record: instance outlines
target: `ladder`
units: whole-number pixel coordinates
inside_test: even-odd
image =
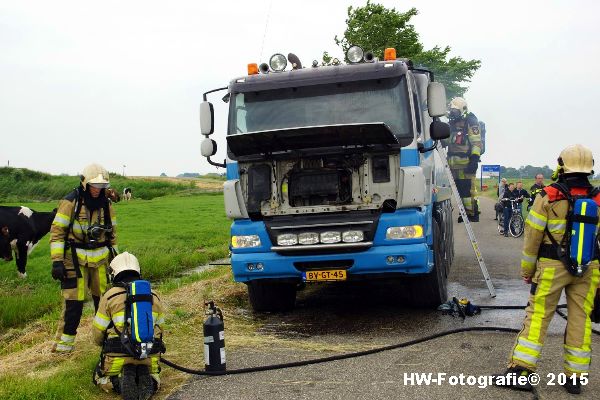
[[[438,143],[438,150],[440,154],[444,168],[448,177],[451,188],[457,203],[460,215],[461,215],[473,249],[486,283],[491,297],[496,297],[495,289],[485,263],[476,238],[470,221],[467,215],[455,182],[449,165],[447,159],[447,151]]]

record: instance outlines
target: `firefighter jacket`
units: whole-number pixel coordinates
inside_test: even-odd
[[[531,186],[530,191],[530,198],[529,203],[531,203],[532,204],[537,196],[537,195],[541,194],[541,193],[545,186],[543,185],[542,185],[535,184]]]
[[[473,113],[469,113],[467,116],[455,121],[450,121],[450,129],[451,133],[449,139],[446,140],[449,162],[451,166],[467,165],[470,156],[481,156],[482,142],[479,123],[477,118]]]
[[[109,201],[105,206],[91,212],[86,206],[83,198],[76,189],[59,202],[57,212],[50,231],[51,235],[50,244],[52,261],[72,262],[72,250],[76,251],[78,261],[80,265],[90,267],[97,267],[101,265],[109,265],[110,247],[117,251],[116,229],[117,221],[112,206]],[[112,232],[103,232],[95,239],[91,237],[88,229],[92,224],[107,225],[110,220]],[[79,215],[74,215],[79,207]],[[110,217],[106,218],[107,209]],[[70,247],[83,247],[74,249]],[[78,202],[82,203],[78,208]]]
[[[521,266],[521,276],[528,279],[534,275],[538,258],[545,260],[539,255],[541,245],[552,245],[552,241],[548,238],[548,234],[551,234],[557,243],[561,244],[567,226],[567,222],[566,218],[569,211],[569,202],[559,190],[551,186],[547,186],[535,200],[526,220],[524,244],[522,253]],[[589,187],[571,187],[571,195],[587,195]],[[600,193],[594,197],[594,201],[600,206]]]
[[[115,286],[110,289],[104,294],[100,300],[97,312],[93,321],[92,331],[94,343],[100,346],[104,345],[105,340],[119,337],[124,328],[125,322],[125,304],[127,296],[127,289],[121,286]],[[164,317],[164,310],[160,299],[153,290],[152,318],[154,322],[154,333],[156,339],[160,339],[163,331]]]

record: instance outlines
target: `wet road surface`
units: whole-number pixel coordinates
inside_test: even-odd
[[[562,399],[568,395],[561,386],[545,384],[550,380],[549,374],[562,372],[562,338],[565,322],[557,314],[551,324],[539,368],[541,383],[533,394],[489,386],[451,384],[449,380],[452,374],[460,381],[460,374],[475,377],[503,372],[516,334],[492,332],[468,332],[440,338],[410,347],[352,359],[280,370],[220,377],[192,377],[187,385],[169,398],[173,400],[200,399],[397,399],[411,398],[444,399],[477,398],[481,399],[520,398]],[[261,324],[259,332],[275,336],[333,344],[355,344],[361,349],[398,343],[429,335],[446,330],[472,326],[496,326],[520,328],[525,314],[522,310],[484,310],[481,314],[464,320],[429,310],[408,308],[405,291],[398,285],[385,285],[376,282],[367,285],[352,283],[311,286],[299,293],[295,312],[284,314],[269,314],[254,316]],[[467,297],[477,305],[526,305],[529,287],[520,280],[519,267],[522,238],[504,238],[498,234],[493,216],[493,201],[482,197],[482,221],[473,225],[497,294],[496,298],[491,298],[462,224],[455,224],[456,255],[449,279],[449,297]],[[228,353],[227,365],[229,369],[294,361],[337,354],[287,348],[277,345],[268,350],[245,348]],[[600,388],[600,373],[597,363],[592,363],[590,382],[580,398],[596,398]],[[413,373],[445,374],[445,382],[417,385]],[[597,346],[600,338],[594,335],[593,344]]]

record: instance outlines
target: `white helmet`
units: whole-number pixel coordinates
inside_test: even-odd
[[[562,166],[562,172],[566,174],[573,173],[580,173],[593,174],[594,161],[591,149],[579,144],[571,145],[562,150],[558,159],[559,166]]]
[[[98,164],[93,163],[89,165],[84,168],[81,177],[81,182],[85,191],[87,184],[89,184],[98,188],[105,188],[109,187],[109,174],[105,168]]]
[[[114,258],[110,264],[110,274],[113,279],[120,273],[124,271],[129,270],[134,271],[140,274],[140,267],[138,259],[132,254],[128,252],[123,252],[118,255]]]
[[[456,97],[451,100],[449,107],[449,119],[456,119],[460,118],[468,113],[467,103],[464,98],[460,97]]]

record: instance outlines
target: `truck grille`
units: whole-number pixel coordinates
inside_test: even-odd
[[[376,210],[363,210],[343,213],[283,216],[272,217],[264,220],[268,234],[273,245],[272,250],[280,254],[290,255],[295,254],[318,254],[363,251],[371,247],[379,219],[380,212]],[[278,245],[277,236],[287,234],[298,235],[311,233],[320,238],[322,233],[338,232],[342,234],[349,231],[360,231],[363,235],[363,240],[355,242],[348,242],[340,241],[336,243],[326,242],[319,240],[306,244],[296,243],[288,246]]]

